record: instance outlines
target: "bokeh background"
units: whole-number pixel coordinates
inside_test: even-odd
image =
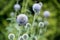
[[[47,10],[50,11],[50,13],[51,15],[50,15],[50,18],[48,20],[49,20],[49,24],[50,24],[48,28],[48,32],[45,34],[48,35],[46,37],[48,40],[60,40],[60,0],[28,0],[29,2],[28,2],[28,5],[27,8],[30,10],[30,13],[28,12],[28,14],[27,14],[29,16],[29,14],[33,15],[30,18],[31,19],[33,17],[34,14],[34,12],[32,11],[32,5],[35,3],[35,1],[42,2],[43,3],[43,6],[41,10],[41,14],[43,13],[43,11]],[[6,33],[7,33],[7,31],[6,28],[8,25],[10,21],[5,20],[10,17],[10,13],[13,11],[13,12],[16,12],[14,11],[14,8],[13,8],[15,3],[16,3],[16,0],[0,0],[0,40],[8,40],[7,37]],[[25,3],[24,2],[27,0],[19,0],[19,3],[21,6],[22,7],[22,5],[25,5]],[[21,10],[24,10],[24,8],[20,10],[19,13],[21,12]],[[33,21],[31,20],[28,22]],[[23,3],[24,3],[24,4]]]

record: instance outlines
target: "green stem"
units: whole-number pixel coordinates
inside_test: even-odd
[[[20,0],[17,0],[17,5],[19,1]]]
[[[22,8],[21,13],[23,13],[24,9],[25,4],[24,6],[25,2],[25,0],[24,0],[22,4]]]
[[[45,33],[47,29],[47,26],[45,26]],[[47,21],[47,18],[44,18],[45,21]]]
[[[23,0],[22,7],[21,13],[25,13],[29,2],[29,0],[25,0],[24,2]]]
[[[31,33],[35,32],[34,31],[33,27],[36,17],[36,13],[35,13],[32,25],[31,29]]]
[[[35,13],[32,25],[32,27],[34,23],[36,18],[36,13]]]

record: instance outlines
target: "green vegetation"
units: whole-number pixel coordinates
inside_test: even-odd
[[[49,21],[49,26],[48,26],[47,32],[45,33],[47,40],[60,40],[60,0],[38,0],[38,1],[43,3],[43,6],[41,10],[41,17],[43,13],[46,10],[50,11],[50,13],[51,15],[50,15],[50,18],[48,20]],[[14,4],[16,3],[16,0],[0,0],[0,40],[8,40],[7,30],[6,29],[10,22],[10,21],[8,21],[5,19],[10,18],[10,14],[12,11],[15,12],[13,7],[14,7]],[[31,8],[32,6],[35,3],[35,0],[20,0],[19,3],[23,7],[19,10],[18,15],[19,13],[25,13],[29,18],[29,22],[32,23],[32,20],[33,20],[33,15],[35,14],[33,13],[32,8]],[[28,9],[30,9],[28,10]],[[31,10],[29,11],[29,10]],[[27,12],[28,11],[28,12]],[[40,40],[40,39],[39,40]]]

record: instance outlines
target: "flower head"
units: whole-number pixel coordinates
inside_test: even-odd
[[[16,36],[12,33],[11,32],[8,36],[8,39],[14,39],[15,37]]]
[[[17,16],[17,20],[18,24],[23,25],[24,25],[28,22],[28,18],[25,14],[21,14]]]
[[[19,4],[15,4],[14,7],[15,11],[16,11],[20,10],[20,5]]]
[[[33,8],[32,6],[34,12],[39,12],[41,8],[41,6],[37,3],[33,4]]]
[[[43,28],[44,27],[44,23],[42,22],[40,22],[39,25],[39,27]]]
[[[25,27],[26,28],[30,28],[31,26],[30,22],[29,24],[28,22]]]
[[[28,34],[23,34],[23,36],[22,37],[26,40],[28,40],[29,37]]]
[[[44,11],[44,15],[43,13],[44,17],[49,17],[50,16],[50,12],[48,11]]]
[[[19,40],[23,40],[25,39],[21,36],[17,39]]]

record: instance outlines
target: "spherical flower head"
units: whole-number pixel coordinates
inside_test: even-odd
[[[40,12],[41,8],[41,6],[37,3],[33,4],[33,8],[32,6],[34,12],[36,13]]]
[[[29,24],[28,22],[25,27],[26,28],[30,28],[31,26],[30,22]]]
[[[15,11],[16,11],[20,10],[20,5],[19,4],[15,4],[14,7]]]
[[[21,14],[17,16],[17,23],[20,25],[26,25],[27,21],[28,23],[28,18],[25,14]]]
[[[50,16],[50,12],[48,11],[44,11],[44,15],[43,13],[44,17],[49,17]]]
[[[21,36],[17,39],[19,40],[23,40],[25,39]]]
[[[39,27],[42,28],[44,27],[44,23],[43,22],[39,22]]]
[[[8,36],[8,39],[14,39],[15,37],[16,36],[12,33],[11,32]]]
[[[26,40],[28,40],[29,37],[28,34],[23,34],[23,36],[22,37]]]

